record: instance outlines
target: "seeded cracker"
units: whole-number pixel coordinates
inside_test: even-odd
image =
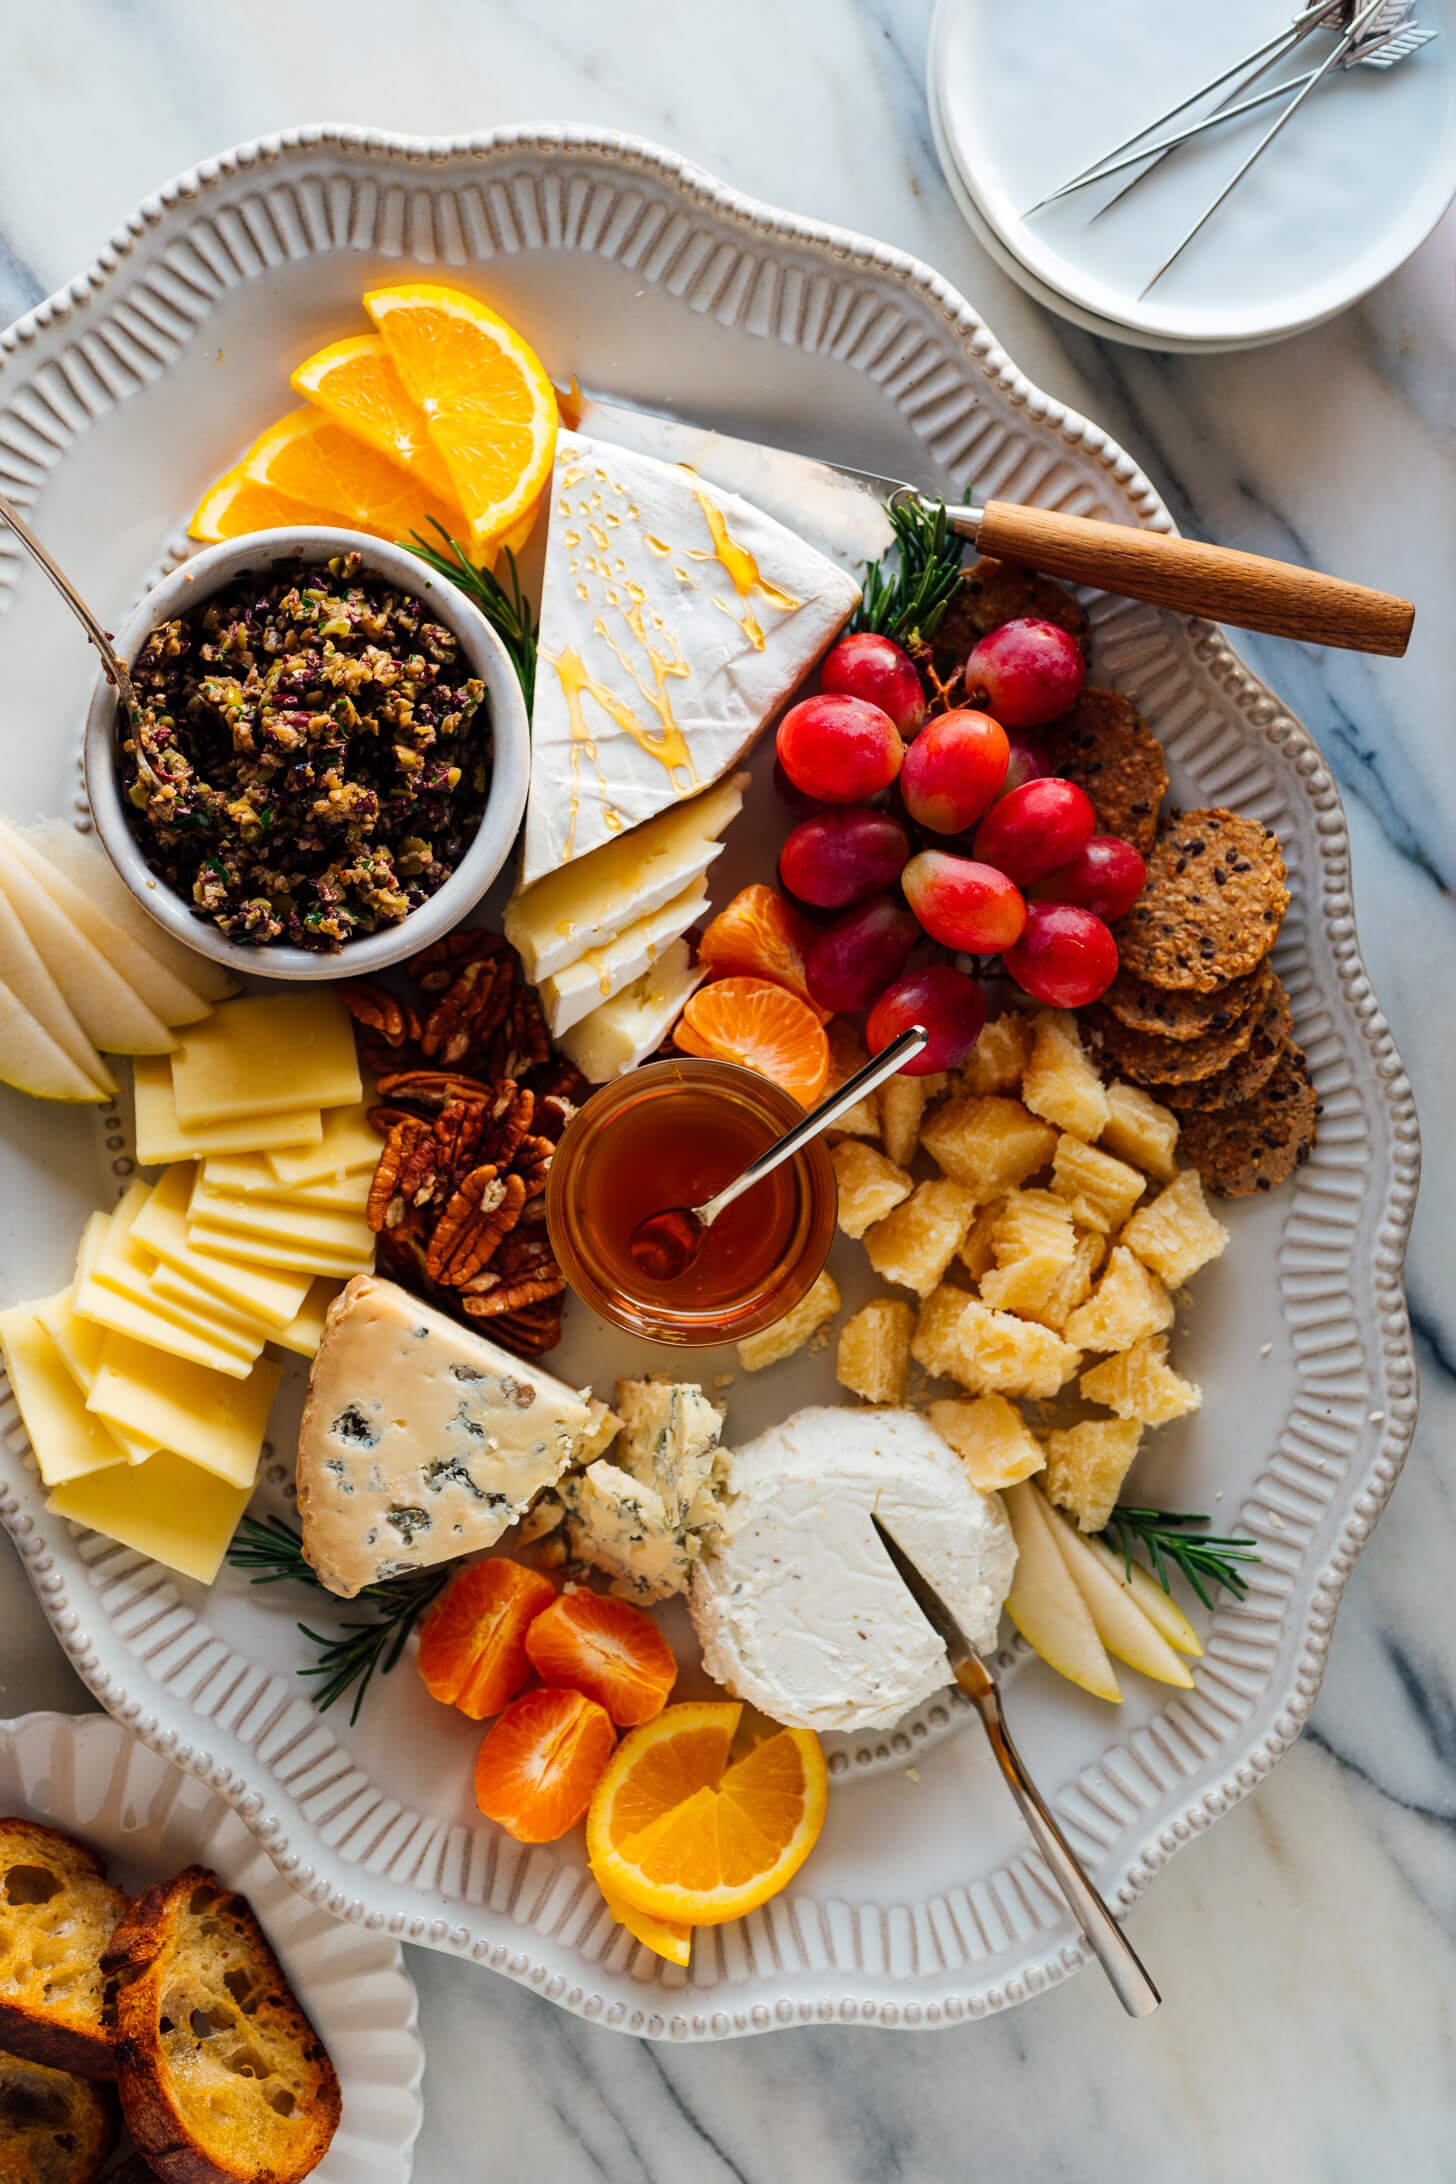
[[[1245,1052],[1263,1015],[1262,1010],[1241,1016],[1224,1030],[1210,1031],[1198,1039],[1180,1040],[1128,1029],[1102,1009],[1089,1012],[1099,1044],[1121,1073],[1136,1083],[1155,1089],[1175,1086],[1180,1089],[1222,1073]],[[1272,992],[1272,974],[1265,998]]]
[[[1206,1186],[1218,1196],[1237,1197],[1265,1192],[1284,1182],[1308,1157],[1316,1141],[1319,1104],[1303,1052],[1291,1045],[1285,1050],[1264,1089],[1249,1101],[1210,1112],[1188,1114],[1183,1119],[1180,1148],[1198,1169]]]
[[[944,681],[965,664],[966,657],[980,637],[1009,620],[1031,617],[1048,621],[1075,636],[1086,658],[1091,655],[1088,617],[1080,602],[1058,582],[1013,563],[985,556],[963,571],[960,587],[944,612],[932,642],[932,659],[937,675]]]
[[[1094,805],[1099,831],[1123,836],[1146,857],[1156,840],[1158,811],[1168,787],[1168,775],[1161,744],[1127,698],[1112,690],[1085,688],[1071,711],[1047,727],[1046,744],[1055,772],[1082,787]]]
[[[1122,970],[1103,998],[1102,1006],[1126,1029],[1178,1041],[1197,1040],[1212,1032],[1226,1030],[1266,1001],[1270,972],[1266,963],[1208,994],[1160,989]]]
[[[1281,983],[1274,978],[1268,1002],[1255,1021],[1250,1044],[1219,1073],[1201,1081],[1150,1087],[1181,1115],[1231,1107],[1251,1101],[1270,1080],[1284,1053],[1293,1046],[1293,1030],[1287,995]]]
[[[1162,829],[1148,861],[1148,878],[1143,894],[1117,930],[1122,967],[1153,985],[1208,993],[1255,968],[1269,954],[1289,901],[1284,862],[1276,836],[1259,822],[1215,806],[1178,815]]]

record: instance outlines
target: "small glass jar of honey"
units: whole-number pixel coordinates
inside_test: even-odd
[[[754,1071],[712,1059],[668,1059],[638,1069],[595,1092],[568,1126],[553,1157],[548,1177],[547,1214],[553,1248],[570,1286],[591,1308],[623,1329],[658,1341],[700,1345],[738,1340],[773,1323],[800,1301],[820,1273],[833,1239],[838,1204],[834,1171],[823,1138],[815,1140],[724,1211],[702,1236],[696,1255],[683,1272],[661,1279],[646,1270],[631,1245],[639,1225],[654,1213],[704,1203],[804,1116],[791,1095]]]

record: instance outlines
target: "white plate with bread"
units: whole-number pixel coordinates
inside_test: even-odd
[[[337,1923],[290,1889],[233,1810],[107,1718],[36,1714],[0,1724],[0,2176],[62,2184],[141,2180],[315,2179],[317,2184],[407,2184],[422,2113],[416,1999],[396,1942]]]

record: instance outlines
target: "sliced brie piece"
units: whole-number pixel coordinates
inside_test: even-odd
[[[949,1447],[919,1414],[900,1409],[813,1408],[801,1411],[728,1457],[719,1536],[708,1542],[693,1576],[690,1605],[707,1672],[731,1692],[785,1725],[829,1732],[886,1728],[950,1680],[945,1652],[891,1563],[869,1520],[876,1510],[950,1607],[973,1645],[990,1651],[1017,1560],[1012,1531],[998,1498],[977,1492]]]
[[[567,1467],[602,1446],[604,1429],[617,1424],[606,1408],[420,1302],[393,1283],[367,1276],[352,1280],[330,1308],[313,1369],[298,1443],[297,1484],[305,1554],[325,1587],[346,1598],[368,1584],[490,1546]]]
[[[504,917],[505,935],[521,956],[526,975],[533,984],[560,970],[590,950],[601,946],[703,876],[722,849],[718,839],[740,812],[749,776],[740,773],[551,874],[512,898]]]
[[[538,991],[553,1038],[559,1036],[652,968],[679,937],[702,916],[707,907],[707,889],[699,879],[665,905],[633,924],[602,948],[587,952],[559,973],[542,980]]]
[[[543,589],[539,657],[532,727],[532,770],[520,881],[524,888],[710,785],[736,764],[854,609],[859,589],[839,567],[784,526],[735,495],[718,491],[688,470],[565,431],[558,438]]]
[[[679,938],[642,976],[569,1029],[560,1040],[564,1051],[591,1084],[603,1084],[636,1067],[657,1050],[688,999],[707,975],[706,966],[694,965],[688,941]]]

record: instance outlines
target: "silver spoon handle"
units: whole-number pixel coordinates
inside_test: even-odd
[[[966,1687],[975,1702],[1002,1773],[1051,1872],[1124,2009],[1132,2016],[1145,2017],[1160,2007],[1161,1995],[1100,1893],[1090,1879],[1024,1766],[1007,1728],[997,1689],[992,1681],[988,1689]]]
[[[812,1141],[861,1099],[895,1074],[928,1043],[928,1034],[921,1026],[911,1026],[901,1033],[752,1163],[710,1200],[694,1209],[700,1222],[707,1227],[732,1203]]]

